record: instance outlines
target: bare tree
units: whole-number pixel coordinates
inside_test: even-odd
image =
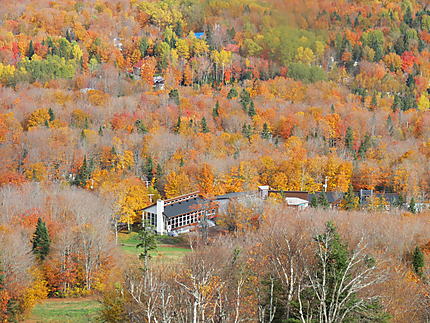
[[[320,322],[328,323],[343,322],[348,319],[358,319],[363,322],[377,322],[384,318],[384,313],[378,307],[377,301],[379,297],[374,295],[358,297],[358,294],[385,279],[385,275],[377,270],[376,263],[374,259],[365,254],[365,248],[364,239],[359,242],[350,255],[346,247],[340,239],[333,224],[328,223],[325,234],[318,235],[315,239],[316,245],[316,261],[312,266],[304,265],[307,280],[300,283],[298,289],[298,295],[300,318],[303,323],[312,321],[316,319]]]

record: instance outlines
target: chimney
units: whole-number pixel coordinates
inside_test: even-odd
[[[165,232],[165,228],[164,217],[163,212],[164,214],[164,200],[157,200],[157,205],[156,207],[157,215],[156,230],[158,234],[164,234]]]

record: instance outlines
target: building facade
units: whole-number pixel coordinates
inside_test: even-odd
[[[219,204],[215,201],[203,198],[198,192],[188,194],[165,200],[159,200],[154,204],[142,210],[142,218],[145,223],[150,223],[155,229],[158,234],[165,234],[174,231],[180,232],[183,231],[188,231],[191,227],[196,225],[203,219],[211,219],[217,216]]]

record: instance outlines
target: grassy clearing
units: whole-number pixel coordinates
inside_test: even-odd
[[[100,303],[93,299],[87,298],[79,298],[75,299],[49,299],[35,306],[28,320],[24,321],[26,323],[40,323],[44,322],[57,323],[73,323],[96,322],[98,312],[101,307]]]
[[[150,253],[155,261],[171,261],[178,260],[190,251],[185,240],[181,237],[159,237],[158,248]],[[133,255],[137,256],[141,253],[141,249],[136,248],[138,241],[136,232],[129,233],[119,233],[119,242],[122,250],[129,255]]]

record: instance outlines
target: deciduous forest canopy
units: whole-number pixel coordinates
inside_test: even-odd
[[[23,320],[37,302],[47,298],[98,295],[104,304],[99,318],[107,322],[317,322],[424,322],[429,319],[428,257],[430,236],[428,226],[430,186],[430,4],[428,0],[154,0],[23,0],[0,3],[0,322]],[[142,209],[157,201],[197,191],[207,198],[230,193],[256,191],[262,184],[278,191],[345,192],[343,200],[334,207],[322,195],[314,200],[313,209],[298,212],[287,207],[282,195],[272,197],[257,206],[235,201],[216,220],[218,233],[202,240],[198,233],[188,235],[194,250],[183,259],[162,266],[146,254],[143,271],[138,259],[128,261],[118,246],[118,231],[142,228]],[[396,194],[395,206],[383,197],[372,197],[364,207],[353,193],[362,190]]]

